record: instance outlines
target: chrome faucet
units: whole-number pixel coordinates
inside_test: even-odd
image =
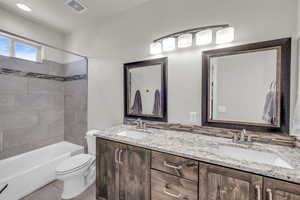
[[[143,122],[140,118],[135,121],[134,122],[136,125],[136,129],[143,129]]]
[[[252,143],[252,137],[251,135],[247,135],[246,129],[244,129],[239,133],[233,133],[233,143]],[[247,136],[247,141],[246,139]]]
[[[145,122],[143,122],[142,125],[143,130],[146,131],[147,131],[147,123]]]
[[[136,125],[136,127],[134,128],[141,130],[145,132],[147,132],[147,123],[144,121],[140,119],[138,119],[134,122]]]
[[[247,130],[243,129],[240,134],[240,142],[245,142],[246,131]]]

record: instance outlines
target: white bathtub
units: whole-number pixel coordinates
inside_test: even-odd
[[[57,165],[65,159],[69,157],[74,154],[83,153],[84,150],[82,146],[77,145],[67,142],[62,142],[51,145],[38,149],[22,154],[4,160],[0,160],[0,191],[3,190],[3,191],[0,195],[0,200],[18,200],[23,197],[31,193],[41,187],[55,180],[55,170]]]

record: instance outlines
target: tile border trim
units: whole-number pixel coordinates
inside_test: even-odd
[[[66,82],[65,81],[85,80],[87,79],[87,74],[83,74],[70,76],[65,76],[67,77],[62,76],[52,75],[38,73],[19,71],[21,70],[16,70],[5,68],[0,68],[0,75],[7,75],[20,77],[35,78],[50,80]]]

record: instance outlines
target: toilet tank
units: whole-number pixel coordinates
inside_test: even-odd
[[[86,135],[87,144],[88,150],[88,154],[95,155],[96,155],[96,136],[94,134],[98,132],[98,130],[91,130],[87,132]]]

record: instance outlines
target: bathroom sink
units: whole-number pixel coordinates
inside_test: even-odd
[[[274,153],[264,151],[260,151],[249,149],[244,148],[236,147],[221,145],[219,148],[220,152],[225,155],[234,159],[242,160],[252,162],[271,165],[273,166],[285,168],[289,169],[293,169],[293,167],[288,163],[280,157]]]
[[[117,133],[118,136],[122,136],[135,139],[141,139],[150,134],[149,132],[138,131],[132,130],[127,130]]]

